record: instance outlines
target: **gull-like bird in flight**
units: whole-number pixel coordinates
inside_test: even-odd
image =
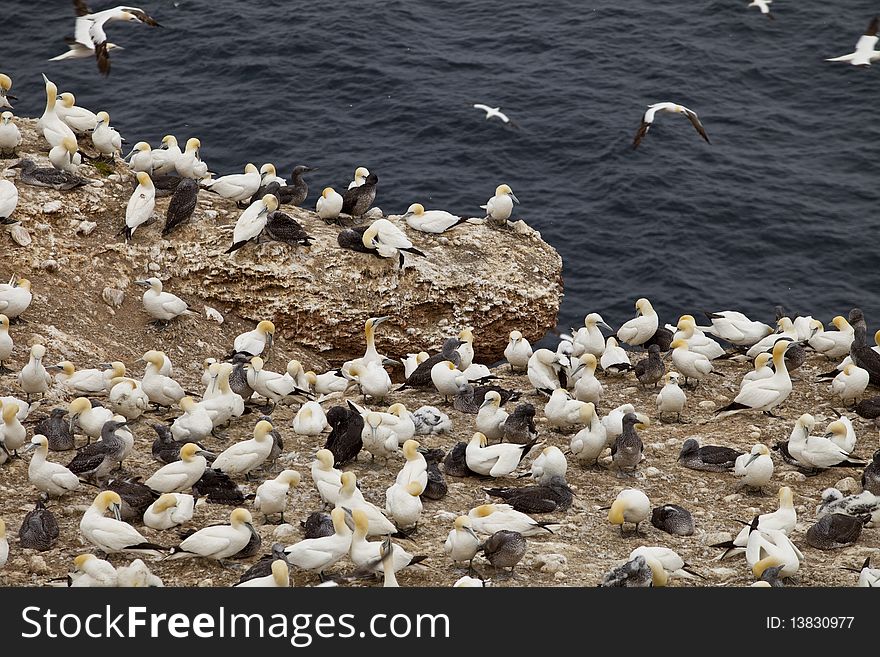
[[[856,44],[854,52],[846,55],[825,60],[834,62],[838,61],[847,62],[853,65],[864,66],[870,66],[871,62],[880,58],[880,51],[873,50],[878,41],[877,33],[880,26],[880,19],[876,15],[870,23],[865,33],[859,39]]]
[[[711,143],[705,130],[698,117],[697,113],[681,105],[670,102],[662,102],[649,105],[647,110],[643,116],[637,133],[633,141],[633,149],[637,148],[642,140],[648,132],[654,120],[657,112],[681,113],[686,116],[699,134],[707,143]]]
[[[474,104],[473,107],[486,112],[486,120],[496,117],[506,124],[508,124],[514,127],[518,127],[516,123],[510,119],[507,115],[500,111],[500,107],[496,107],[492,108],[483,104]]]
[[[773,20],[774,16],[770,12],[769,4],[771,4],[773,0],[752,0],[746,8],[754,7],[758,7],[761,13],[767,16],[767,18]]]

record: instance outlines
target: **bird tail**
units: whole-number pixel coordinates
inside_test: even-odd
[[[414,556],[411,560],[408,565],[410,566],[413,565],[420,563],[430,558],[428,555],[420,555],[418,556]]]
[[[715,375],[724,377],[725,375],[721,372],[715,370],[711,370],[710,373]]]
[[[818,379],[832,379],[836,377],[840,372],[839,370],[835,369],[834,370],[827,372],[819,374],[815,377]]]
[[[751,407],[734,401],[727,405],[716,411],[716,416],[717,415],[723,412],[736,411],[750,409]]]
[[[410,247],[408,248],[402,249],[400,250],[405,251],[422,257],[426,257],[426,254],[420,250],[414,247]]]
[[[233,252],[243,247],[247,242],[248,241],[240,241],[242,242],[237,242],[232,244],[229,249],[226,250],[225,253],[228,254]]]
[[[559,524],[558,522],[550,521],[541,521],[536,523],[538,527],[542,528],[552,534],[556,533],[550,528],[551,525],[558,526]]]
[[[706,579],[704,576],[692,569],[692,567],[686,564],[681,568],[684,572],[701,579]]]
[[[522,461],[535,445],[538,441],[537,436],[522,446],[522,450],[519,463],[523,462]]]

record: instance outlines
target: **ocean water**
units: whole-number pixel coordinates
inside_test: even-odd
[[[165,133],[202,139],[202,157],[216,173],[239,172],[246,162],[274,162],[283,176],[301,162],[321,169],[310,177],[310,206],[323,186],[345,187],[355,167],[363,164],[380,176],[377,204],[387,213],[402,213],[412,201],[475,217],[498,183],[508,182],[522,203],[515,211],[559,250],[564,260],[565,297],[559,316],[560,329],[580,325],[586,312],[599,311],[613,326],[632,316],[637,297],[648,296],[666,322],[687,311],[737,309],[771,322],[775,304],[825,320],[860,304],[870,320],[880,316],[880,271],[877,244],[880,66],[864,69],[822,60],[850,52],[877,7],[866,0],[844,0],[833,3],[775,1],[776,21],[767,20],[744,0],[673,1],[489,0],[252,1],[141,0],[163,28],[113,23],[107,33],[126,50],[113,52],[111,77],[101,79],[92,60],[46,62],[66,49],[62,37],[72,33],[74,14],[67,1],[40,4],[6,0],[0,42],[0,69],[13,77],[19,115],[40,116],[44,102],[43,72],[87,108],[110,111],[111,121],[130,143],[144,139],[155,145]],[[629,147],[647,103],[673,100],[698,111],[712,142],[706,145],[682,116],[662,115],[636,152]],[[520,125],[518,129],[485,120],[472,103],[500,106]]]

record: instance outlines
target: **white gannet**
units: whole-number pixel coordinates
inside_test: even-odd
[[[527,375],[530,383],[534,386],[536,390],[548,396],[555,390],[561,387],[559,376],[560,368],[566,363],[560,355],[555,352],[543,348],[535,351],[529,359],[527,366]]]
[[[243,174],[231,174],[212,180],[204,179],[200,182],[201,186],[210,191],[216,193],[222,197],[237,203],[250,199],[260,187],[261,177],[259,171],[253,163],[246,163]]]
[[[601,356],[605,348],[605,339],[599,328],[600,326],[610,331],[613,329],[604,321],[600,314],[596,313],[591,313],[585,316],[584,326],[575,333],[573,341],[576,351],[576,355],[582,355],[577,351],[582,351],[591,354],[597,358]]]
[[[14,402],[5,402],[0,405],[0,437],[0,449],[5,454],[15,453],[25,444],[27,432],[24,426],[18,418],[20,408],[18,404]]]
[[[367,515],[361,509],[355,509],[352,513],[352,519],[354,526],[349,555],[356,568],[365,572],[379,573],[385,571],[384,564],[380,559],[380,551],[381,541],[371,542],[366,540],[369,522]],[[390,569],[396,572],[412,564],[422,561],[425,557],[415,557],[400,546],[392,543],[391,548],[392,553],[387,561]]]
[[[157,576],[153,574],[141,559],[136,559],[127,566],[120,566],[117,570],[117,586],[123,588],[165,587],[163,581]]]
[[[12,80],[7,74],[0,73],[0,108],[7,108],[12,109],[12,106],[9,102],[9,98],[16,100],[18,99],[7,92],[12,88]]]
[[[237,588],[258,587],[279,588],[285,588],[290,586],[290,575],[288,563],[283,559],[278,558],[272,561],[270,568],[270,574],[260,577],[255,577],[234,585],[233,586]]]
[[[478,587],[486,587],[490,584],[481,579],[465,575],[464,575],[455,582],[452,586],[454,588],[463,587],[461,588]]]
[[[684,114],[688,119],[701,137],[708,143],[710,143],[708,136],[703,126],[698,117],[697,113],[684,106],[670,102],[661,102],[649,105],[641,120],[639,128],[633,140],[633,149],[636,149],[651,127],[656,117],[657,112],[663,112]]]
[[[20,131],[16,124],[11,121],[15,117],[11,112],[7,111],[0,114],[0,154],[16,154],[18,148],[21,143],[21,136]],[[0,219],[10,216],[4,214],[0,210]]]
[[[810,326],[815,330],[806,342],[817,352],[827,357],[835,360],[848,355],[854,336],[854,329],[844,317],[839,315],[833,318],[832,323],[838,331],[825,331],[821,322],[813,319]]]
[[[91,438],[96,439],[100,437],[104,426],[107,422],[112,421],[114,415],[111,409],[105,408],[102,406],[93,406],[88,398],[84,397],[79,397],[68,403],[68,412],[70,416],[70,424],[71,430],[78,426],[82,432]]]
[[[163,284],[158,278],[152,277],[147,279],[135,281],[136,284],[147,288],[142,297],[143,308],[158,323],[166,324],[175,318],[184,315],[195,315],[199,314],[188,309],[188,305],[184,300],[173,294],[163,290]]]
[[[786,534],[794,530],[797,522],[797,514],[794,507],[792,490],[786,486],[782,486],[778,492],[778,510],[758,516],[758,529],[779,530]],[[731,556],[744,553],[746,548],[751,527],[745,526],[733,540],[728,542],[712,545],[712,547],[726,547],[726,551],[719,556],[719,560]]]
[[[846,55],[828,59],[825,61],[839,62],[837,61],[847,62],[852,65],[863,66],[870,66],[872,62],[880,58],[880,51],[873,50],[878,41],[878,28],[880,28],[880,17],[874,16],[864,34],[860,36],[856,44],[854,52]]]
[[[383,258],[390,258],[397,259],[399,268],[404,267],[404,253],[410,253],[424,257],[425,255],[421,250],[417,249],[402,230],[386,219],[382,218],[372,222],[363,233],[361,240],[363,247]]]
[[[101,366],[101,369],[93,369],[75,370],[74,364],[69,361],[63,361],[55,367],[60,367],[63,373],[56,374],[56,380],[69,389],[79,394],[85,395],[106,392],[112,387],[110,383],[114,378],[124,376],[125,372],[125,365],[118,361]]]
[[[468,381],[463,373],[456,367],[454,363],[448,360],[445,360],[434,364],[430,371],[431,380],[439,394],[444,396],[444,399],[448,404],[450,396],[454,397],[458,392],[460,386]]]
[[[523,444],[501,443],[489,446],[486,436],[479,432],[473,434],[466,448],[465,455],[468,468],[479,474],[495,477],[507,476],[514,471],[533,445],[534,441]]]
[[[250,542],[252,535],[252,518],[250,512],[242,508],[236,508],[230,513],[229,525],[214,525],[200,529],[183,540],[178,547],[173,550],[167,559],[176,559],[198,557],[222,560],[233,556],[242,550]]]
[[[374,362],[381,364],[387,358],[377,351],[375,344],[375,331],[380,325],[390,319],[390,316],[370,317],[365,321],[364,330],[366,349],[363,357],[344,362],[342,369],[344,375],[352,365],[365,365]]]
[[[128,552],[138,552],[158,557],[162,555],[163,548],[151,543],[139,532],[129,524],[118,519],[122,503],[120,496],[116,492],[107,490],[98,494],[91,505],[84,514],[79,526],[82,536],[105,553]],[[104,517],[108,509],[114,514],[114,518]]]
[[[774,345],[772,359],[775,371],[772,376],[762,379],[754,380],[744,384],[732,402],[718,411],[732,413],[748,410],[762,411],[770,415],[773,409],[784,402],[790,394],[792,389],[792,383],[784,360],[785,352],[792,342],[782,339]]]
[[[210,435],[214,427],[211,415],[205,407],[194,401],[192,397],[184,396],[177,404],[184,413],[177,417],[172,424],[170,429],[173,436],[177,441],[196,442],[203,440]]]
[[[176,164],[182,153],[176,139],[173,135],[165,135],[161,141],[161,146],[157,149],[152,149],[152,163],[154,175],[167,175],[176,172]]]
[[[179,454],[180,460],[169,463],[160,468],[143,483],[148,487],[158,493],[168,493],[184,491],[192,487],[203,475],[207,466],[207,461],[197,444],[187,443],[180,450]]]
[[[310,436],[317,436],[324,432],[329,426],[326,415],[320,404],[315,401],[309,401],[302,405],[294,418],[292,423],[293,429],[295,434]]]
[[[869,588],[873,587],[880,588],[880,568],[872,568],[870,562],[871,558],[870,556],[865,559],[862,568],[844,568],[852,572],[858,572],[859,576],[856,587],[862,587]],[[0,560],[0,565],[2,565],[2,560]]]
[[[52,380],[50,375],[42,364],[42,360],[45,355],[46,351],[45,347],[40,344],[36,344],[31,347],[29,361],[20,371],[18,375],[18,384],[26,394],[29,401],[30,395],[38,393],[45,395]],[[2,297],[0,297],[0,308],[2,308]]]
[[[519,201],[508,184],[502,184],[496,187],[494,196],[489,199],[486,204],[480,207],[486,210],[486,220],[490,220],[496,225],[501,226],[505,226],[512,212],[514,203],[519,203]]]
[[[303,370],[302,365],[295,359],[289,361],[284,374],[280,374],[263,369],[264,361],[259,356],[255,356],[250,359],[250,364],[247,370],[247,382],[253,391],[274,403],[289,403],[295,399],[294,395],[304,395],[308,393],[308,378]],[[314,402],[309,402],[301,407],[294,421],[295,432],[305,435],[319,435],[323,430],[327,423],[321,424],[321,418],[323,414],[321,407]],[[297,426],[303,429],[315,433],[307,433],[296,430]],[[307,405],[307,410],[303,412]]]
[[[557,446],[547,446],[542,451],[532,462],[531,473],[531,477],[537,481],[539,485],[547,485],[553,477],[560,477],[564,479],[567,471],[567,462],[564,454]]]
[[[361,186],[365,183],[366,179],[370,174],[369,170],[364,167],[357,167],[354,173],[354,178],[349,184],[347,189],[351,189],[355,187]]]
[[[564,430],[573,427],[581,422],[581,409],[585,406],[585,402],[572,399],[568,391],[562,388],[557,388],[551,395],[544,408],[544,414],[550,426]]]
[[[782,317],[777,320],[778,331],[763,338],[754,344],[747,352],[748,358],[755,358],[759,353],[772,350],[773,346],[781,339],[785,339],[793,342],[797,341],[797,332],[791,319],[787,317]]]
[[[606,345],[600,358],[599,363],[603,371],[612,374],[621,374],[631,368],[631,364],[628,356],[625,350],[619,346],[617,341],[614,336],[609,336],[606,341]]]
[[[870,375],[868,371],[849,362],[840,373],[835,376],[830,386],[830,391],[836,396],[840,398],[845,405],[849,405],[862,397],[869,383]]]
[[[215,428],[225,424],[235,417],[239,417],[244,413],[245,407],[243,398],[231,389],[229,379],[233,366],[229,363],[217,363],[211,366],[216,375],[215,390],[209,398],[206,394],[200,404],[209,414]]]
[[[294,470],[286,469],[273,479],[268,479],[257,487],[254,502],[254,509],[261,512],[267,517],[274,514],[280,514],[281,519],[284,523],[284,514],[290,489],[299,485],[301,478],[300,472]]]
[[[650,500],[644,492],[638,489],[626,488],[619,493],[609,509],[608,520],[612,525],[619,525],[622,535],[624,523],[635,524],[635,532],[638,533],[638,525],[651,515],[651,507]]]
[[[592,402],[587,402],[581,413],[582,422],[587,425],[573,436],[570,443],[570,450],[578,462],[588,465],[594,465],[607,444],[607,434],[606,429],[598,415]]]
[[[86,108],[80,107],[75,104],[76,100],[74,94],[69,92],[59,94],[55,110],[60,119],[64,122],[77,134],[84,134],[92,131],[96,128],[98,120],[97,115]]]
[[[841,416],[835,421],[829,424],[826,428],[826,438],[828,438],[845,452],[850,453],[854,450],[856,443],[856,435],[851,420],[845,416]]]
[[[471,518],[467,516],[459,516],[455,519],[453,529],[450,531],[444,544],[444,552],[456,564],[466,561],[471,564],[474,557],[480,548],[481,542],[474,532]]]
[[[74,559],[73,569],[68,574],[68,583],[69,587],[110,588],[118,587],[118,577],[116,568],[108,561],[101,559],[90,553],[77,555]]]
[[[395,479],[395,483],[401,486],[405,486],[411,482],[417,482],[423,490],[427,485],[428,480],[427,467],[427,463],[419,448],[420,448],[418,441],[411,439],[407,439],[403,444],[402,452],[406,460],[406,462],[398,473]]]
[[[485,435],[488,440],[493,441],[500,441],[504,433],[504,424],[508,417],[508,413],[501,407],[501,396],[497,391],[491,390],[486,394],[477,414],[475,425],[477,431]]]
[[[575,380],[574,391],[576,399],[583,402],[591,402],[595,404],[599,403],[602,397],[604,390],[603,386],[600,381],[596,378],[595,373],[598,362],[596,356],[591,353],[584,353],[579,358],[580,365],[575,370],[573,377]]]
[[[746,549],[746,559],[755,577],[760,578],[766,569],[772,567],[781,567],[778,576],[783,577],[791,577],[798,571],[800,564],[804,559],[803,555],[783,531],[772,529],[762,529],[758,528],[751,531],[748,537]]]
[[[123,159],[128,161],[131,169],[135,172],[145,172],[152,175],[154,170],[153,155],[153,151],[148,143],[142,141],[136,143],[132,149]]]
[[[636,413],[634,406],[629,403],[625,403],[611,410],[601,421],[606,431],[609,446],[623,431],[623,417],[629,413]]]
[[[331,221],[336,219],[339,215],[342,209],[343,201],[343,197],[331,187],[326,187],[318,198],[316,204],[316,212],[320,218],[326,221]]]
[[[500,111],[500,107],[490,107],[484,104],[474,104],[473,108],[486,112],[486,120],[496,117],[506,124],[516,125],[509,118],[507,115]]]
[[[346,509],[350,512],[360,508],[367,515],[369,524],[368,536],[390,534],[396,533],[397,529],[380,508],[364,499],[363,495],[357,487],[356,475],[352,472],[344,472],[341,476],[341,485],[339,495],[335,505],[337,509]]]
[[[670,371],[665,376],[664,386],[658,394],[656,398],[656,402],[659,416],[661,420],[664,413],[675,413],[676,417],[676,421],[679,421],[681,413],[686,403],[687,399],[686,395],[680,387],[678,383],[679,376],[678,372]]]
[[[18,279],[17,281],[8,283],[0,283],[0,312],[6,315],[10,320],[16,318],[24,312],[29,306],[32,300],[31,284],[29,280],[25,279]]]
[[[747,8],[754,7],[758,7],[761,13],[765,15],[772,20],[774,17],[770,12],[769,4],[771,4],[773,0],[752,0],[747,6]]]
[[[423,205],[419,203],[414,203],[409,206],[406,213],[401,217],[406,221],[407,225],[415,230],[427,233],[440,234],[458,225],[467,221],[467,218],[457,216],[442,210],[434,210],[426,211]]]
[[[679,320],[676,327],[669,327],[667,324],[667,328],[674,329],[673,339],[684,339],[688,344],[689,350],[703,355],[712,360],[725,354],[725,350],[716,342],[704,334],[702,330],[697,327],[695,319],[692,315],[682,315]]]
[[[690,566],[686,563],[678,553],[668,547],[654,546],[640,546],[633,550],[629,556],[629,560],[641,555],[652,568],[651,561],[653,561],[665,570],[666,578],[678,577],[682,578],[693,579],[697,577],[693,572],[689,570]]]
[[[101,111],[96,114],[97,122],[95,127],[91,134],[92,143],[99,152],[105,157],[109,156],[112,161],[117,155],[121,156],[122,146],[122,138],[118,131],[109,125],[110,117],[106,111]]]
[[[504,530],[517,532],[527,537],[545,532],[554,533],[550,527],[558,524],[551,522],[538,522],[526,514],[518,511],[508,504],[484,504],[469,510],[468,515],[471,521],[471,526],[474,531],[481,534],[491,535],[498,531]]]
[[[510,331],[509,342],[504,351],[505,358],[510,365],[512,371],[515,369],[525,370],[533,353],[531,345],[527,339],[523,337],[522,333],[518,330]]]
[[[79,478],[65,466],[47,460],[48,450],[48,441],[45,436],[38,434],[31,439],[31,449],[35,449],[28,468],[28,479],[34,487],[52,497],[59,497],[76,490],[80,484]]]
[[[115,45],[108,42],[104,27],[109,23],[121,21],[125,22],[132,21],[142,23],[153,27],[160,26],[155,20],[140,8],[127,6],[119,6],[96,12],[91,12],[85,2],[79,0],[74,3],[77,16],[76,20],[73,41],[77,54],[66,53],[53,59],[75,58],[86,57],[79,51],[85,51],[96,57],[99,70],[105,76],[109,74],[110,69],[109,50]]]
[[[677,370],[684,375],[686,384],[689,378],[698,382],[706,378],[712,373],[716,373],[710,360],[703,354],[690,351],[687,342],[683,339],[676,339],[670,344],[672,360]]]
[[[864,490],[860,493],[846,496],[837,489],[832,487],[822,491],[821,502],[816,508],[817,518],[821,519],[827,515],[840,514],[852,516],[865,520],[865,526],[870,528],[880,524],[880,496],[875,495],[869,490]]]
[[[138,172],[136,176],[138,181],[138,185],[130,197],[126,208],[125,223],[121,231],[127,241],[131,239],[136,229],[151,219],[155,206],[155,188],[149,175],[145,172]]]
[[[406,530],[417,526],[423,507],[420,497],[425,488],[419,481],[411,481],[406,484],[393,483],[386,491],[386,511],[398,528]]]
[[[749,453],[740,455],[735,462],[734,475],[740,479],[737,488],[746,487],[760,490],[771,480],[774,470],[774,466],[769,450],[765,445],[758,443],[753,446]]]
[[[252,439],[244,440],[229,447],[218,455],[212,464],[212,468],[231,476],[243,474],[247,476],[250,471],[262,465],[267,459],[275,441],[270,434],[273,429],[272,423],[261,419],[255,426]]]
[[[208,176],[208,169],[206,164],[200,160],[200,153],[201,143],[199,139],[195,138],[189,138],[186,143],[184,151],[175,163],[176,170],[179,176],[192,179],[200,180]]]
[[[195,505],[195,499],[193,495],[182,493],[164,493],[147,508],[142,516],[144,525],[153,529],[164,530],[172,528],[190,521],[193,517]]]
[[[835,442],[824,436],[811,436],[809,430],[812,426],[812,415],[805,414],[798,419],[795,429],[792,433],[788,443],[788,452],[799,464],[808,469],[824,469],[841,465],[864,466],[865,464],[849,460],[852,454],[845,451]],[[846,433],[845,426],[837,423],[837,427]],[[834,436],[835,429],[830,428],[836,423],[832,423],[829,428]]]
[[[238,335],[234,340],[233,353],[243,353],[249,356],[257,356],[262,354],[263,350],[271,348],[274,340],[275,326],[271,321],[265,320],[261,320],[255,329]]]
[[[715,336],[738,346],[750,347],[766,336],[774,332],[772,327],[760,322],[754,321],[738,311],[719,311],[721,312],[705,313],[713,326],[705,328]]]
[[[754,369],[744,375],[740,383],[740,389],[749,382],[755,380],[765,379],[774,375],[774,369],[770,366],[772,362],[772,354],[766,352],[762,352],[755,358],[754,365]]]
[[[334,534],[314,539],[307,539],[284,548],[287,562],[303,570],[317,572],[323,577],[323,571],[349,554],[352,540],[352,532],[345,521],[346,512],[340,508],[336,508],[331,513],[334,529]]]
[[[644,298],[641,298],[636,301],[635,306],[637,313],[635,318],[629,320],[620,326],[616,334],[617,339],[632,346],[637,346],[641,345],[654,336],[657,330],[659,319],[649,300]]]
[[[82,162],[81,154],[78,151],[78,144],[68,137],[63,139],[60,145],[52,147],[49,152],[49,158],[50,162],[54,168],[74,175],[79,174],[79,166]]]
[[[365,364],[354,364],[349,366],[348,369],[343,371],[350,379],[358,384],[361,392],[364,396],[369,396],[377,400],[382,400],[390,393],[393,385],[388,373],[381,363],[373,361]]]
[[[339,495],[339,491],[341,487],[341,471],[334,468],[334,458],[333,453],[326,449],[322,449],[316,453],[315,458],[311,465],[311,475],[322,501],[328,504],[335,505]]]
[[[406,354],[408,355],[401,359],[404,369],[404,376],[407,380],[411,374],[417,369],[419,365],[425,361],[431,356],[426,352],[422,351],[422,352]]]
[[[9,334],[9,318],[4,314],[0,313],[0,375],[12,373],[13,372],[4,366],[4,362],[8,362],[13,352],[14,346],[13,340]]]
[[[467,379],[472,380],[476,378],[480,378],[485,375],[491,375],[491,372],[486,367],[486,374],[481,373],[477,373],[478,367],[472,368],[475,355],[473,346],[474,338],[473,330],[469,326],[459,332],[458,338],[461,343],[455,350],[459,354],[460,360],[458,367],[463,373],[470,369],[476,374],[472,378],[470,375]]]
[[[306,378],[309,384],[309,388],[318,394],[344,393],[352,383],[349,379],[339,374],[340,370],[330,370],[321,374],[317,374],[312,370],[305,372]]]
[[[233,234],[233,243],[224,253],[231,253],[241,248],[250,241],[259,236],[266,224],[268,214],[278,209],[278,198],[272,194],[267,194],[250,204],[239,217],[234,227]]]
[[[391,455],[399,453],[399,444],[397,436],[390,425],[385,424],[382,413],[368,412],[364,417],[364,426],[362,432],[362,449],[369,452],[372,458],[378,457],[385,460]]]
[[[182,386],[171,378],[160,373],[162,367],[165,361],[165,356],[162,351],[150,350],[143,355],[142,360],[146,362],[145,372],[141,381],[141,387],[152,403],[162,406],[170,406],[179,402],[186,394]]]
[[[64,139],[69,137],[75,140],[76,136],[69,126],[61,120],[56,111],[57,89],[56,85],[50,81],[43,75],[45,83],[46,97],[46,104],[44,112],[38,122],[37,127],[42,133],[47,142],[53,147],[61,145]]]

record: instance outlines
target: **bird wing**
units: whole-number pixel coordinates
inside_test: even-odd
[[[487,105],[481,104],[474,104],[473,107],[480,110],[484,111],[488,114],[490,113],[492,108],[488,107]]]
[[[772,403],[778,399],[780,391],[775,388],[768,388],[763,385],[767,380],[763,379],[755,381],[744,387],[736,397],[734,401],[741,404],[748,406],[754,409],[760,409]]]
[[[687,117],[696,130],[700,135],[707,143],[711,143],[705,130],[698,117],[696,113],[689,109],[685,108],[685,113]]]
[[[651,124],[643,119],[640,123],[639,128],[634,138],[632,146],[633,150],[637,148],[646,134],[650,128]]]
[[[230,538],[225,531],[221,533],[216,531],[217,528],[209,527],[197,532],[186,539],[180,544],[180,548],[186,551],[195,552],[199,554],[215,554],[227,549],[230,545]],[[228,529],[228,526],[221,526],[222,529]]]
[[[395,226],[389,222],[380,224],[377,236],[379,241],[384,244],[399,249],[403,249],[412,248],[412,244],[403,232]]]

